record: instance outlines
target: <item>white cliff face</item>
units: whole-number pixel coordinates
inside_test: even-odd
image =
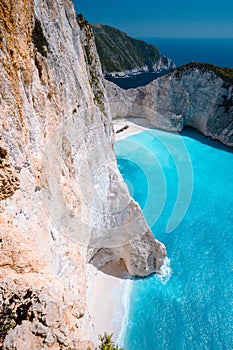
[[[172,131],[181,131],[186,125],[195,128],[205,135],[216,139],[229,146],[233,146],[233,87],[231,82],[225,81],[212,70],[193,66],[181,71],[178,69],[162,77],[158,78],[146,86],[134,89],[124,90],[113,84],[107,81],[107,87],[113,118],[130,116],[147,118],[153,126],[157,128]]]
[[[85,263],[90,262],[99,268],[109,261],[122,261],[130,274],[142,276],[159,271],[166,254],[165,247],[154,239],[143,217],[140,209],[130,197],[127,188],[118,171],[112,147],[113,135],[111,119],[99,61],[89,27],[78,25],[71,0],[60,1],[24,0],[2,0],[0,4],[1,31],[0,36],[0,79],[1,83],[0,98],[0,185],[1,259],[1,298],[4,314],[0,321],[4,323],[10,311],[12,327],[4,339],[3,349],[48,349],[71,348],[86,349],[87,343],[82,341],[80,331],[85,310],[86,289]]]

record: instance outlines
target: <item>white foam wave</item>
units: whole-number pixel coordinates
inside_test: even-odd
[[[118,286],[114,291],[112,296],[115,301],[116,308],[114,314],[114,319],[113,324],[114,322],[114,342],[120,347],[124,347],[124,341],[128,322],[129,318],[130,302],[131,294],[133,286],[133,277],[129,278],[127,274],[126,279],[122,279],[121,283]],[[159,280],[164,284],[165,284],[169,281],[172,274],[172,270],[170,264],[170,258],[166,257],[163,264],[161,268],[161,275],[156,275]],[[119,303],[119,299],[121,296],[121,303]]]
[[[114,319],[115,326],[114,328],[116,332],[114,335],[115,335],[114,340],[117,345],[121,348],[124,344],[124,339],[129,317],[130,303],[130,299],[133,283],[133,278],[129,278],[129,276],[128,275],[126,280],[123,279],[120,284],[116,289],[114,292],[114,299],[118,297],[118,301],[119,299],[119,295],[121,295],[121,306],[119,309],[119,300],[116,306],[118,303],[118,310],[115,310],[115,315]]]
[[[172,270],[170,264],[170,259],[167,257],[166,257],[163,264],[161,268],[161,275],[157,275],[158,279],[164,284],[166,284],[170,279],[172,274]]]

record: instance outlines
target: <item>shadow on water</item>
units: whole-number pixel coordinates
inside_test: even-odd
[[[191,127],[185,127],[183,131],[181,132],[181,136],[185,136],[196,140],[203,144],[204,144],[213,148],[219,149],[224,151],[226,152],[233,153],[233,148],[229,146],[227,146],[221,143],[220,141],[214,140],[211,137],[205,136],[195,129],[194,129]]]

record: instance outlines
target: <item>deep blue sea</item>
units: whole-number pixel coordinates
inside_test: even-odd
[[[144,38],[140,37],[138,38],[156,46],[164,56],[171,58],[177,67],[187,63],[195,61],[198,62],[208,63],[223,67],[233,67],[233,38],[224,39],[220,38],[148,38]],[[145,74],[138,75],[128,78],[111,78],[110,80],[125,89],[146,85],[147,84],[162,74],[150,73]]]
[[[225,67],[233,67],[233,38],[167,38],[139,38],[156,46],[160,51],[164,55],[172,59],[177,66],[180,66],[189,62],[194,61],[213,64],[218,66]]]
[[[201,135],[197,131],[186,129],[182,136],[157,130],[145,131],[118,141],[115,146],[115,151],[118,158],[118,165],[132,195],[142,208],[155,236],[166,245],[170,265],[163,279],[153,275],[145,279],[134,279],[133,284],[128,323],[125,334],[124,345],[125,350],[229,350],[233,349],[233,209],[233,151],[228,148]]]

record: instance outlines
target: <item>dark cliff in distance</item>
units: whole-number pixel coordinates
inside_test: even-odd
[[[158,72],[175,68],[174,62],[162,55],[156,47],[141,40],[134,39],[130,37],[125,33],[117,29],[107,25],[100,24],[96,24],[92,26],[98,53],[101,61],[103,72],[106,76],[124,76],[128,74],[131,75],[141,72]]]

